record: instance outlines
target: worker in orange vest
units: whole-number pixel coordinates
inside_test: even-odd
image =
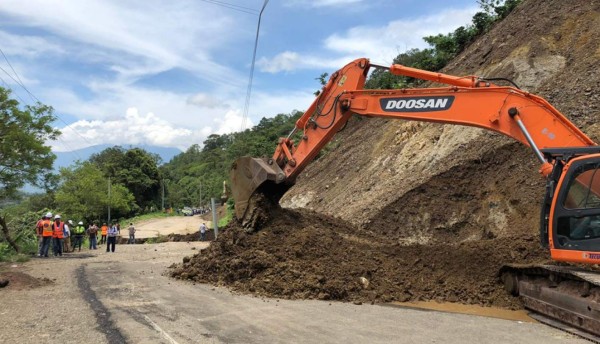
[[[108,227],[106,223],[103,223],[103,226],[101,228],[101,239],[100,243],[101,245],[105,243],[106,243],[107,234],[108,230]]]
[[[38,251],[38,256],[41,257],[42,255],[43,240],[42,233],[43,229],[42,225],[43,221],[47,219],[48,214],[44,214],[41,219],[37,221],[35,230],[38,241],[38,248],[37,253]]]
[[[63,247],[64,229],[64,222],[61,221],[61,216],[57,214],[54,218],[54,222],[52,223],[53,241],[53,256],[62,256]]]
[[[40,224],[41,228],[42,242],[42,248],[39,254],[44,257],[48,257],[48,251],[53,238],[52,221],[51,222],[52,215],[49,211],[45,217]]]

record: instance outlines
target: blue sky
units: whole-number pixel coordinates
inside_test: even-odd
[[[23,102],[31,104],[32,98],[14,79],[13,67],[26,88],[45,104],[52,105],[60,119],[55,124],[63,133],[60,139],[51,143],[55,151],[67,151],[97,144],[148,144],[185,149],[193,144],[201,144],[207,136],[240,130],[259,12],[265,0],[82,0],[3,0],[0,9],[0,46],[13,68],[0,55],[0,85],[10,87]],[[257,123],[262,118],[307,108],[314,98],[313,92],[321,87],[315,79],[324,71],[330,74],[356,58],[367,57],[374,63],[389,64],[396,55],[408,49],[427,47],[421,37],[439,33],[447,33],[467,23],[479,8],[475,0],[440,1],[434,0],[270,0],[263,13],[247,127]],[[232,10],[229,4],[244,11]]]

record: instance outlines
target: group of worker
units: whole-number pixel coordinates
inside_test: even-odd
[[[98,245],[98,234],[100,234],[100,245],[107,244],[106,252],[115,252],[116,240],[120,233],[120,225],[116,221],[111,227],[104,223],[99,229],[96,223],[91,223],[86,230],[82,221],[75,225],[72,220],[68,220],[67,223],[63,222],[60,215],[56,214],[54,218],[52,213],[48,212],[36,223],[36,233],[38,237],[38,257],[49,257],[49,249],[52,244],[52,252],[54,256],[62,256],[64,252],[74,252],[77,248],[80,253],[84,240],[84,236],[88,236],[90,250],[96,250]],[[135,243],[135,228],[131,222],[129,229],[129,244]]]

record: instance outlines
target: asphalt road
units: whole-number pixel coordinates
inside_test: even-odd
[[[1,266],[2,270],[18,271],[38,279],[45,278],[52,280],[48,285],[32,288],[15,285],[0,290],[0,343],[264,343],[531,343],[589,343],[541,324],[504,320],[486,317],[394,307],[308,300],[279,300],[232,294],[227,289],[171,279],[163,274],[167,266],[197,252],[206,244],[196,242],[135,245],[118,245],[116,253],[107,253],[102,250],[80,252],[63,258],[37,259],[15,267]]]

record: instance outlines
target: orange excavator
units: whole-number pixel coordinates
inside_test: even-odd
[[[542,204],[540,220],[540,236],[542,245],[548,248],[553,261],[576,263],[570,264],[523,266],[516,265],[504,266],[498,274],[507,291],[515,295],[520,295],[525,307],[543,315],[543,320],[551,325],[562,324],[576,331],[580,331],[600,337],[600,271],[596,268],[600,261],[600,172],[600,147],[543,98],[521,90],[516,86],[500,86],[493,83],[497,80],[471,76],[459,77],[397,65],[388,67],[371,64],[368,59],[360,58],[348,64],[333,74],[310,107],[298,121],[288,137],[280,139],[272,158],[242,157],[235,161],[231,169],[232,193],[235,200],[235,214],[244,227],[255,228],[265,221],[263,213],[257,209],[266,194],[269,201],[276,203],[295,181],[297,177],[354,114],[371,117],[379,117],[473,126],[499,132],[531,147],[541,165],[540,172],[546,179],[546,192]],[[370,68],[383,68],[395,75],[400,75],[447,85],[446,87],[384,90],[367,90],[363,88]],[[296,144],[291,138],[301,131],[302,135]]]

